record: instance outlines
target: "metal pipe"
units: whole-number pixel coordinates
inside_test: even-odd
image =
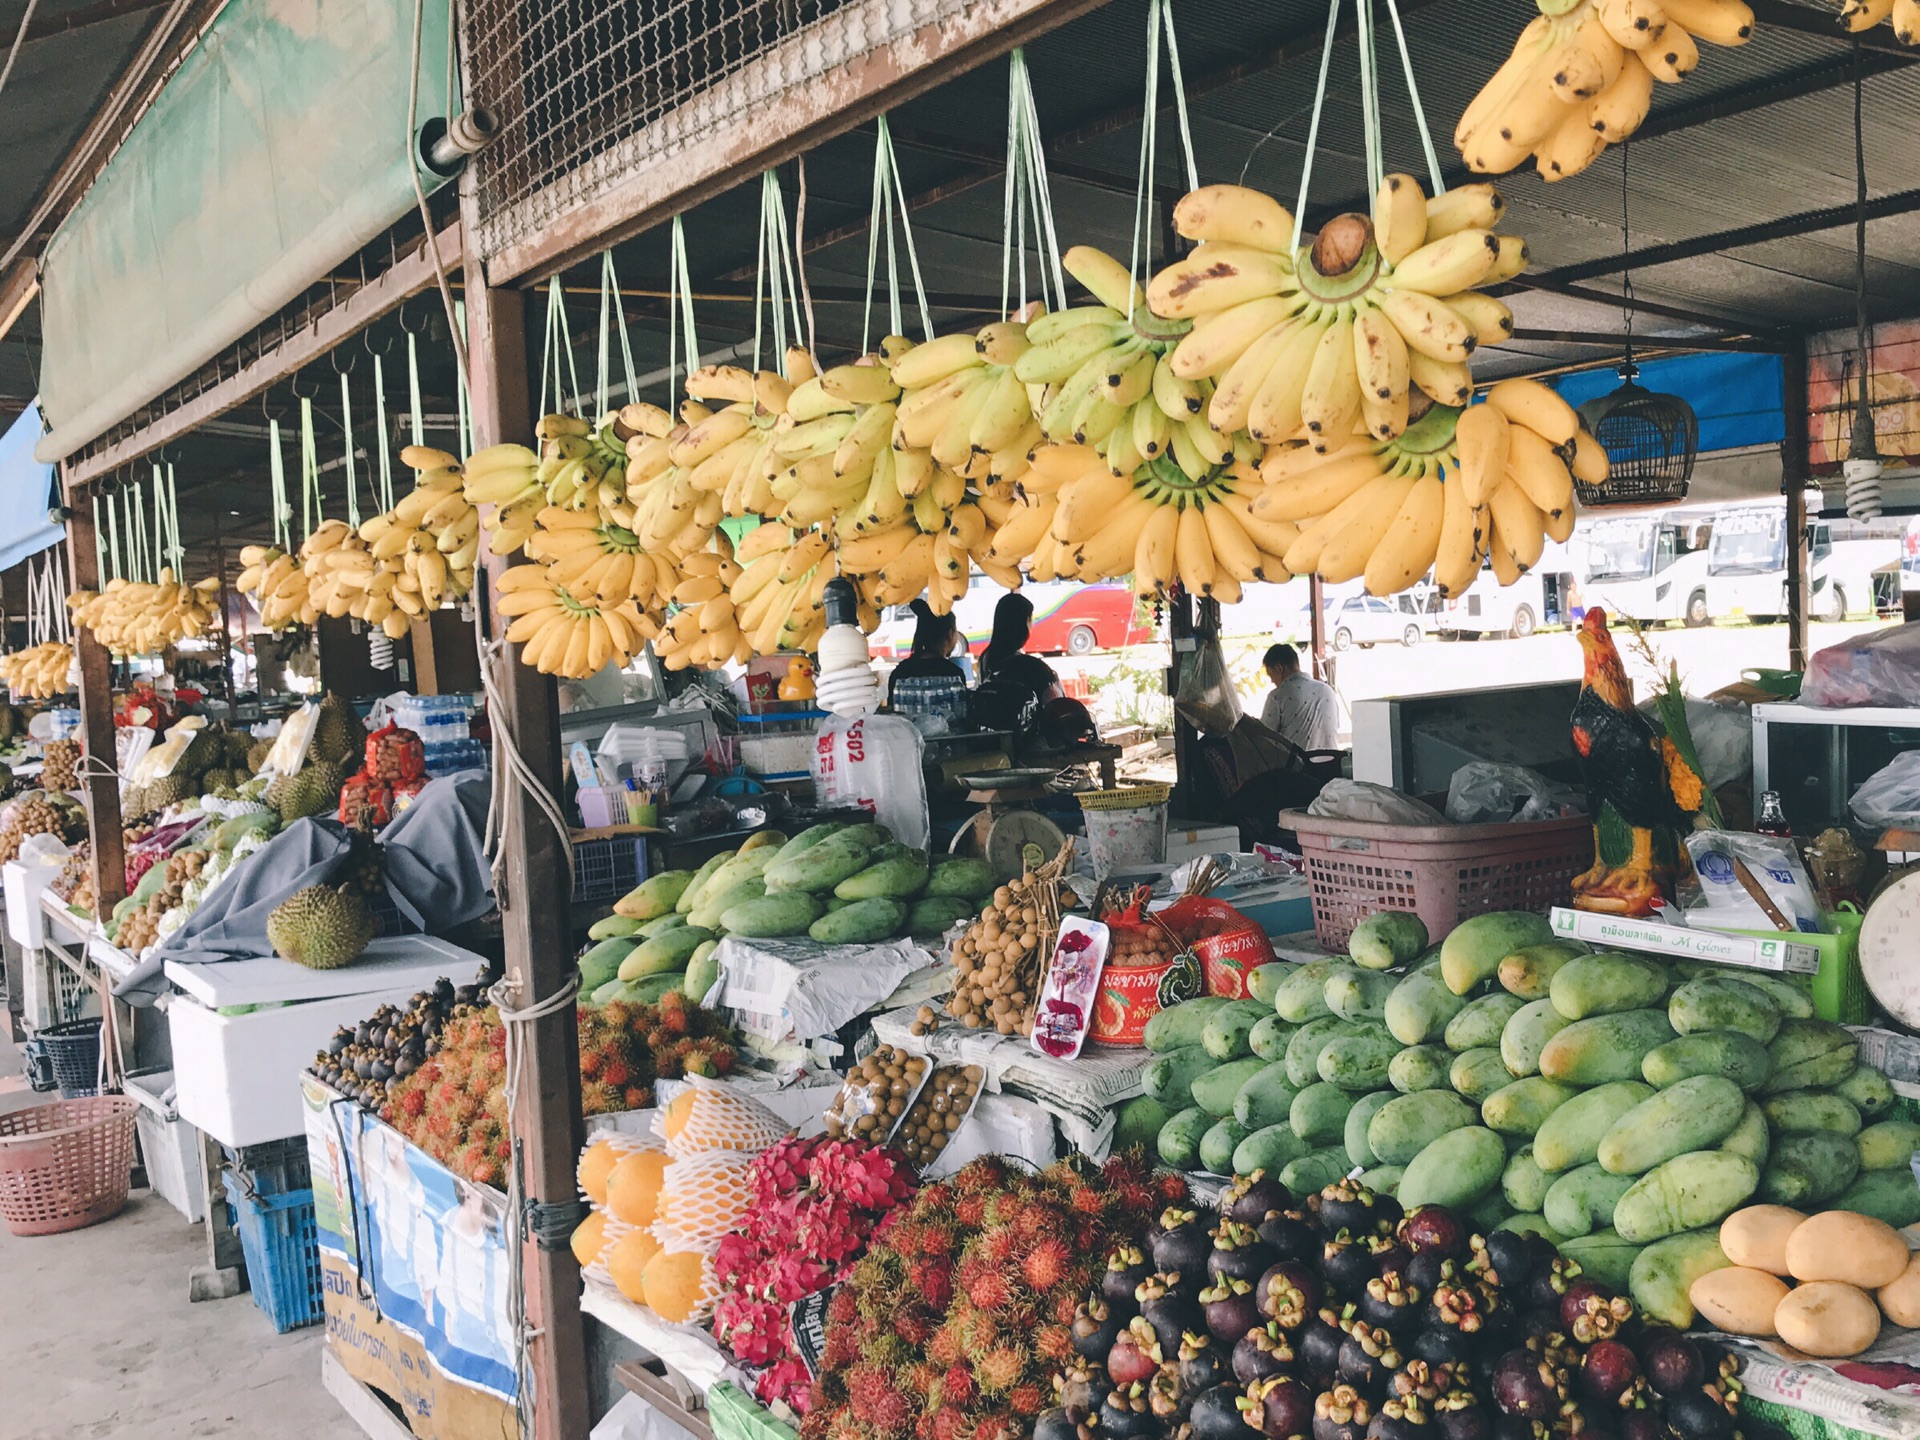
[[[418,133],[418,151],[421,162],[430,172],[443,177],[450,177],[458,173],[469,156],[485,148],[498,137],[499,121],[494,111],[485,107],[475,107],[451,118],[434,117],[423,124]]]

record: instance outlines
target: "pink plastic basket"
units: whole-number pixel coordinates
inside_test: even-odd
[[[1295,831],[1305,861],[1318,941],[1330,951],[1342,951],[1358,922],[1381,910],[1411,911],[1419,916],[1436,943],[1463,919],[1496,910],[1540,910],[1569,901],[1571,880],[1591,866],[1594,851],[1591,822],[1585,817],[1511,824],[1405,826],[1317,817],[1298,810],[1280,813],[1279,828]]]
[[[72,1231],[111,1218],[125,1206],[134,1158],[135,1118],[140,1108],[138,1102],[122,1094],[58,1101],[0,1116],[0,1214],[13,1234],[23,1237]]]

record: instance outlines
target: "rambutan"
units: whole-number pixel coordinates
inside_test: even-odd
[[[994,1269],[982,1268],[965,1287],[965,1292],[972,1304],[984,1311],[994,1312],[1006,1310],[1013,1301],[1012,1289],[1003,1273]]]
[[[897,1390],[890,1387],[877,1399],[874,1411],[868,1422],[876,1436],[883,1437],[903,1436],[909,1428],[912,1418],[912,1411],[909,1400]]]
[[[1036,1242],[1022,1263],[1022,1272],[1028,1284],[1041,1293],[1051,1292],[1065,1280],[1074,1262],[1073,1254],[1064,1242],[1056,1238],[1042,1238]]]
[[[928,1221],[921,1226],[921,1254],[935,1258],[950,1258],[956,1250],[956,1237],[951,1226],[934,1221]]]
[[[856,1313],[856,1295],[851,1287],[844,1287],[836,1291],[828,1306],[827,1317],[830,1325],[844,1326],[852,1322]]]
[[[988,1229],[980,1236],[977,1245],[972,1253],[987,1266],[996,1269],[1006,1269],[1017,1262],[1024,1250],[1023,1243],[1010,1228]]]
[[[1028,1417],[1037,1415],[1045,1406],[1046,1396],[1040,1385],[1032,1382],[1025,1382],[1014,1387],[1008,1394],[1008,1407],[1017,1415]]]
[[[963,1410],[951,1404],[945,1404],[933,1414],[931,1428],[932,1440],[967,1440],[971,1422]]]
[[[963,1364],[955,1364],[946,1369],[941,1380],[941,1403],[945,1406],[965,1407],[971,1404],[978,1394],[971,1371]]]
[[[418,1118],[425,1112],[426,1096],[418,1090],[408,1090],[399,1097],[399,1112],[409,1118]]]
[[[1010,1345],[1001,1345],[976,1356],[974,1364],[975,1374],[982,1388],[991,1393],[1005,1393],[1020,1382],[1027,1369],[1028,1357]]]
[[[922,1306],[909,1304],[902,1306],[894,1312],[893,1327],[895,1334],[912,1346],[923,1347],[935,1329],[935,1319]]]
[[[1066,1324],[1049,1324],[1041,1327],[1034,1333],[1034,1349],[1037,1357],[1053,1366],[1063,1366],[1073,1358],[1072,1332]]]
[[[969,1440],[1015,1440],[1024,1435],[1029,1427],[1012,1415],[1002,1412],[994,1412],[977,1422]]]
[[[978,1193],[959,1194],[955,1199],[952,1213],[957,1224],[964,1229],[976,1231],[985,1223],[988,1209],[988,1196]]]
[[[926,1357],[932,1364],[950,1367],[958,1363],[965,1355],[964,1339],[958,1327],[950,1323],[935,1332],[926,1346]]]

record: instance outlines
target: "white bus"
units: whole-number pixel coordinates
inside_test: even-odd
[[[1489,562],[1484,562],[1480,573],[1467,590],[1455,598],[1442,602],[1436,617],[1438,631],[1443,637],[1488,636],[1527,638],[1542,625],[1570,624],[1569,593],[1576,566],[1569,546],[1549,540],[1538,563],[1512,586],[1501,586]]]
[[[1587,520],[1579,531],[1585,552],[1579,574],[1580,603],[1587,609],[1598,608],[1644,623],[1689,619],[1689,608],[1704,597],[1708,556],[1698,537],[1702,517],[1641,514]]]

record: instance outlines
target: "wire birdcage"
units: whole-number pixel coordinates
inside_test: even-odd
[[[1621,372],[1622,387],[1579,407],[1584,421],[1607,453],[1610,467],[1609,480],[1599,486],[1575,480],[1576,495],[1584,507],[1673,503],[1686,497],[1698,449],[1698,422],[1693,408],[1679,396],[1653,392],[1636,383],[1637,371],[1630,359]]]

